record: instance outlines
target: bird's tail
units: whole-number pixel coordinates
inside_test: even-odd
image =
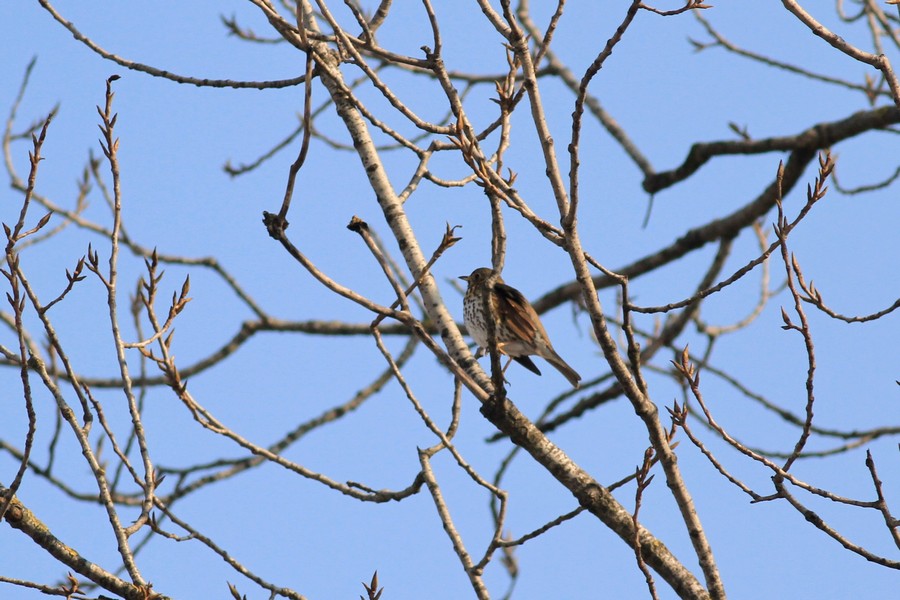
[[[552,350],[543,357],[561,373],[571,384],[574,388],[578,388],[581,376],[557,354]]]

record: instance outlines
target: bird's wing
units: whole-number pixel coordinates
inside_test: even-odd
[[[524,355],[522,356],[513,357],[515,361],[516,361],[532,372],[538,375],[542,375],[542,373],[528,355]]]
[[[514,335],[529,343],[533,343],[538,332],[543,333],[540,321],[535,311],[528,301],[518,290],[505,284],[497,283],[494,287],[498,304],[496,313],[504,320],[506,325],[511,329]]]

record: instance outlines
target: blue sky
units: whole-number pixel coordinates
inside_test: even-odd
[[[43,153],[37,189],[61,205],[71,206],[88,151],[99,154],[96,105],[102,104],[106,77],[115,74],[125,224],[134,239],[163,253],[216,258],[272,316],[286,320],[334,319],[367,324],[372,315],[322,289],[267,236],[260,215],[278,210],[297,142],[252,173],[232,180],[221,167],[253,161],[295,129],[302,104],[302,88],[263,91],[196,88],[146,76],[103,60],[79,43],[36,3],[1,4],[0,109],[11,106],[28,61],[38,57],[14,130],[40,119],[59,103]],[[376,568],[387,598],[466,598],[472,594],[426,493],[390,505],[364,505],[270,465],[210,487],[175,507],[184,516],[259,575],[313,598],[356,598]],[[642,12],[590,87],[659,171],[677,166],[695,141],[735,139],[728,122],[747,127],[754,137],[793,135],[818,122],[838,120],[867,107],[863,95],[760,65],[713,48],[696,54],[687,39],[709,39],[691,14],[668,19]],[[683,436],[678,459],[732,598],[823,598],[886,597],[897,588],[898,574],[845,551],[782,502],[752,504],[720,476]],[[684,232],[749,202],[770,182],[782,153],[714,159],[690,180],[656,195],[648,226],[641,173],[597,122],[588,120],[583,133],[580,225],[586,249],[613,270],[669,244]],[[225,423],[262,445],[356,393],[385,368],[371,339],[327,339],[302,334],[270,333],[257,335],[227,361],[190,380],[191,393]],[[227,36],[218,16],[232,16],[264,36],[268,26],[251,4],[155,2],[152,7],[67,1],[55,6],[87,35],[119,56],[188,76],[256,80],[296,77],[304,58],[286,45],[247,45]],[[894,188],[855,197],[840,194],[833,189],[791,237],[791,249],[830,304],[847,314],[866,314],[889,306],[896,298],[899,211]],[[345,225],[357,214],[385,239],[390,235],[356,157],[314,140],[297,185],[288,234],[324,272],[384,304],[391,301],[390,291],[367,251]],[[849,431],[897,424],[897,314],[872,324],[843,325],[807,307],[817,351],[816,424]],[[340,481],[362,481],[373,488],[403,489],[417,473],[416,448],[435,444],[395,382],[350,417],[313,433],[287,451],[288,458]],[[521,572],[514,598],[646,598],[646,588],[627,548],[595,519],[583,515],[516,550]],[[799,335],[781,330],[781,308],[792,304],[782,291],[748,329],[720,340],[712,360],[755,392],[798,414],[803,411],[805,358]],[[434,268],[442,296],[460,320],[463,309],[453,279],[491,260],[484,194],[471,185],[448,190],[426,185],[405,206],[426,254],[437,245],[446,223],[461,225],[462,240]],[[704,15],[735,44],[856,83],[875,72],[834,51],[779,6],[722,2]],[[602,483],[612,483],[631,472],[647,446],[646,432],[622,398],[553,433],[551,439]],[[252,313],[206,271],[166,264],[161,296],[168,297],[190,272],[192,301],[176,326],[176,357],[189,365],[227,341]],[[154,540],[138,557],[145,575],[160,592],[181,598],[227,597],[226,580],[254,599],[266,596],[197,544]],[[158,387],[147,393],[145,419],[156,464],[179,468],[243,451],[197,426],[171,392]],[[76,505],[32,473],[18,494],[58,536],[107,569],[116,563],[114,540],[101,509]],[[116,367],[99,283],[90,277],[52,313],[61,336],[83,374],[109,377]],[[874,496],[864,463],[866,448],[873,452],[889,500],[900,501],[896,436],[871,442],[842,456],[801,461],[795,473],[815,485],[865,500]],[[509,213],[506,279],[532,299],[572,278],[569,258]],[[574,499],[538,466],[519,455],[502,483],[512,496],[508,526],[516,537],[575,507]],[[706,371],[703,392],[723,426],[753,447],[788,452],[799,434]],[[505,67],[502,47],[473,5],[437,7],[445,29],[445,61],[450,69],[497,73]],[[587,66],[620,21],[622,8],[570,6],[554,45],[577,74]],[[108,257],[108,242],[71,227],[48,244],[22,253],[24,265],[45,298],[57,293],[88,243]],[[488,497],[441,454],[434,465],[457,525],[474,556],[489,542]],[[870,133],[835,148],[841,185],[852,187],[886,179],[896,168],[894,133]],[[648,307],[689,297],[715,250],[709,246],[631,284],[635,302]],[[588,379],[606,372],[585,316],[560,306],[542,317],[559,353]],[[518,173],[517,186],[534,210],[552,222],[558,219],[525,114],[516,114],[509,163]],[[643,500],[642,522],[697,574],[689,542],[660,472]],[[5,526],[0,529],[0,574],[53,583],[66,573],[17,532]],[[820,515],[861,545],[897,560],[880,515],[804,498]],[[493,430],[466,393],[457,447],[487,477],[511,448],[506,442],[486,443]],[[447,419],[452,399],[452,378],[421,348],[405,371],[421,402],[437,419]],[[564,380],[542,363],[543,378],[510,366],[510,395],[525,414],[536,418],[548,400],[567,389]],[[398,6],[380,33],[381,43],[416,56],[430,39],[418,4]],[[759,271],[705,303],[701,317],[708,323],[732,324],[752,310],[759,284]],[[740,457],[694,420],[693,427],[735,474],[759,491],[770,490],[769,473]],[[573,95],[552,82],[542,92],[562,162],[570,130]],[[442,117],[425,81],[397,76],[397,90],[426,118]],[[57,452],[58,473],[69,467],[79,491],[93,491],[77,447],[66,440]],[[9,392],[0,437],[19,442],[25,424],[17,393]],[[54,419],[47,394],[38,396],[37,460],[45,460]],[[466,98],[466,109],[478,126],[488,123],[495,111],[490,85]],[[729,274],[759,254],[758,244],[747,232],[738,238],[723,273]],[[395,188],[406,186],[415,164],[396,151],[384,157]],[[670,378],[650,373],[651,395],[661,408],[682,396]],[[852,43],[867,44],[864,29],[835,22],[829,5],[816,15]],[[143,270],[143,260],[122,255],[123,302]],[[485,577],[493,597],[503,597],[508,579],[493,562]],[[120,394],[99,391],[116,423],[127,425]],[[448,179],[464,173],[462,162],[440,156],[433,168]],[[7,188],[1,220],[9,224],[18,216],[20,196]],[[95,189],[85,216],[108,224],[108,209]],[[316,126],[343,142],[349,139],[328,111]],[[784,201],[791,218],[805,201],[802,183]],[[9,485],[17,463],[0,453],[0,484]],[[13,164],[27,174],[27,143],[13,145]],[[39,596],[6,584],[0,596],[16,600]],[[690,327],[678,341],[700,351],[704,342]],[[784,266],[774,261],[771,288],[784,282]],[[17,372],[5,369],[4,389],[17,390]],[[614,291],[599,295],[608,313],[615,311]],[[633,487],[616,492],[626,506],[633,504]],[[654,316],[638,316],[637,326],[653,329]],[[840,443],[818,439],[810,449],[822,450]],[[674,595],[659,581],[661,599]],[[397,353],[405,340],[388,339]],[[545,2],[533,8],[546,18]]]

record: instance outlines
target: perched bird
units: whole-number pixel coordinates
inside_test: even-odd
[[[479,347],[488,349],[488,318],[493,323],[495,339],[498,351],[509,356],[536,374],[542,374],[528,355],[536,355],[545,359],[567,378],[574,388],[579,386],[580,375],[559,356],[553,348],[548,336],[535,310],[521,292],[503,282],[499,274],[494,274],[490,268],[477,268],[468,276],[459,277],[468,284],[464,299],[464,320],[469,333]],[[490,303],[485,303],[486,294]]]

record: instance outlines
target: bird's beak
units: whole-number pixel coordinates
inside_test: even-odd
[[[468,282],[469,278],[469,276],[461,276],[457,278],[459,279]]]

